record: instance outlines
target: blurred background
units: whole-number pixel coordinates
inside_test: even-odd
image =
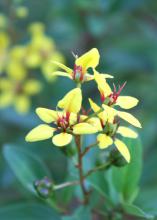
[[[4,146],[12,144],[19,148],[34,152],[37,156],[42,157],[50,169],[52,174],[56,181],[60,181],[65,178],[66,160],[61,152],[52,146],[51,141],[31,144],[25,143],[24,137],[27,132],[40,122],[35,113],[35,108],[39,106],[51,108],[55,108],[57,101],[68,91],[75,86],[72,82],[65,78],[52,78],[50,73],[56,69],[50,61],[57,60],[64,63],[68,66],[73,67],[74,59],[72,55],[72,51],[76,54],[80,55],[85,52],[94,47],[98,48],[101,56],[100,63],[98,71],[112,74],[115,78],[115,85],[121,84],[127,81],[127,84],[124,90],[124,94],[134,96],[138,98],[140,102],[133,112],[142,123],[143,127],[140,132],[143,148],[143,170],[140,184],[143,195],[147,194],[147,197],[157,198],[157,177],[156,173],[157,161],[157,137],[156,133],[157,129],[157,63],[157,2],[153,0],[133,0],[129,1],[123,0],[46,0],[42,1],[32,0],[28,1],[22,0],[0,0],[0,146],[1,150],[0,159],[0,205],[10,204],[16,201],[21,201],[28,200],[29,196],[21,186],[4,157]],[[85,94],[95,99],[99,99],[94,82],[88,82],[84,91]],[[63,162],[58,164],[58,160]],[[14,156],[13,163],[16,158]]]

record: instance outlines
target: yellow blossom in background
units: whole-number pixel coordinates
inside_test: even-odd
[[[29,12],[27,7],[23,6],[19,6],[17,7],[15,12],[17,17],[20,18],[26,18],[28,16]]]
[[[58,102],[57,107],[58,107],[63,110],[58,110],[56,111],[44,108],[38,108],[37,107],[36,112],[40,119],[44,122],[49,124],[51,125],[43,124],[42,124],[36,127],[26,135],[26,141],[30,142],[39,141],[51,138],[54,145],[61,147],[66,145],[70,143],[72,140],[73,135],[88,134],[96,133],[97,131],[96,127],[95,127],[91,124],[87,122],[81,122],[77,116],[81,108],[82,102],[82,94],[81,89],[77,88],[72,90],[68,93]]]
[[[0,74],[2,73],[5,67],[7,60],[8,53],[8,49],[10,44],[10,39],[7,33],[3,31],[0,31]]]
[[[53,78],[50,74],[50,73],[52,70],[52,65],[50,61],[53,59],[57,60],[59,62],[63,62],[64,64],[64,58],[62,54],[58,51],[52,38],[48,37],[45,33],[45,28],[44,24],[37,22],[36,23],[32,23],[29,28],[30,36],[31,37],[29,42],[27,45],[27,55],[25,59],[25,62],[28,68],[41,68],[41,70],[46,78],[46,79],[51,80],[53,80]],[[57,67],[53,67],[55,72],[57,69]]]
[[[54,59],[53,58],[53,63],[63,70],[64,71],[57,71],[51,70],[53,71],[52,75],[55,76],[55,75],[60,76],[62,76],[70,78],[72,80],[76,81],[77,83],[81,83],[95,79],[94,78],[94,76],[88,73],[88,69],[91,68],[95,69],[98,66],[100,57],[98,50],[95,48],[91,49],[91,50],[79,57],[76,54],[75,59],[75,61],[73,69],[70,68],[61,63]],[[107,78],[113,78],[111,75],[107,74],[102,74],[102,77]]]
[[[2,13],[0,13],[0,29],[5,29],[7,25],[7,17]]]
[[[31,102],[31,97],[37,94],[41,91],[42,84],[38,81],[35,79],[27,79],[24,75],[19,77],[18,75],[15,75],[11,77],[1,77],[0,80],[0,108],[5,108],[11,106],[13,106],[18,113],[22,114],[26,114],[30,110]]]

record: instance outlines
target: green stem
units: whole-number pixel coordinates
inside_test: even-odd
[[[107,163],[103,164],[92,169],[88,171],[86,175],[84,176],[84,180],[85,179],[93,173],[97,171],[99,171],[104,170],[104,169],[109,167],[112,163],[112,161],[108,161]]]
[[[70,186],[78,185],[79,183],[79,181],[74,181],[72,182],[67,182],[57,185],[53,186],[53,190],[56,190],[64,188]]]

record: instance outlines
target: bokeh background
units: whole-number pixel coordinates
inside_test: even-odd
[[[141,193],[145,196],[144,203],[147,203],[147,199],[157,206],[157,137],[156,133],[157,129],[157,33],[157,2],[153,0],[133,0],[129,1],[123,0],[45,0],[41,1],[33,0],[28,1],[22,0],[0,0],[0,64],[1,68],[0,75],[0,102],[2,105],[0,111],[0,205],[12,204],[16,201],[24,201],[29,199],[30,197],[18,181],[4,157],[4,146],[8,144],[14,144],[18,148],[23,148],[35,153],[38,156],[43,158],[50,168],[53,176],[58,182],[65,178],[66,160],[59,150],[51,146],[51,141],[31,144],[26,144],[24,138],[26,133],[32,128],[40,122],[35,113],[35,108],[39,106],[53,108],[56,106],[57,100],[61,97],[74,86],[73,82],[63,78],[53,78],[48,74],[54,71],[51,60],[55,58],[60,60],[69,66],[73,66],[74,59],[71,52],[79,55],[94,47],[98,48],[101,55],[99,71],[112,74],[115,78],[114,82],[118,85],[127,81],[124,93],[138,98],[140,102],[133,112],[139,119],[142,123],[143,127],[140,132],[143,148],[143,170],[140,183],[141,187]],[[12,91],[12,87],[5,82],[4,78],[11,82],[19,96],[22,89],[16,86],[22,80],[24,84],[29,79],[38,81],[35,92],[32,88],[30,107],[25,106],[28,100],[22,97],[21,100],[11,101],[11,106],[3,105],[2,98],[2,93]],[[99,99],[95,85],[92,81],[86,85],[85,94],[95,99]],[[18,67],[25,71],[25,75],[19,80]]]

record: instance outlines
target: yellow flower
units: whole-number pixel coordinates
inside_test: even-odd
[[[93,75],[91,75],[88,73],[88,69],[90,68],[95,69],[99,63],[100,56],[98,50],[95,48],[91,49],[91,50],[79,57],[76,56],[75,62],[74,64],[74,68],[72,69],[59,62],[53,61],[53,63],[65,71],[56,71],[51,75],[63,76],[67,77],[79,83],[80,83],[92,80],[94,79]],[[106,78],[111,78],[113,77],[108,74],[101,74]]]
[[[97,131],[96,127],[95,127],[88,123],[82,122],[81,123],[78,116],[77,118],[77,114],[79,113],[81,106],[82,100],[82,96],[80,88],[76,88],[71,91],[64,96],[62,100],[59,101],[57,106],[63,110],[59,111],[56,111],[44,108],[38,108],[37,107],[36,112],[40,119],[46,123],[50,124],[52,125],[42,124],[36,127],[26,135],[26,141],[30,142],[39,141],[51,138],[54,145],[61,147],[66,145],[70,143],[72,140],[73,135],[87,134],[96,133]]]
[[[94,71],[94,77],[98,87],[99,93],[100,91],[101,101],[104,103],[110,106],[117,105],[124,109],[129,109],[135,107],[138,103],[138,99],[130,96],[120,96],[120,94],[126,83],[125,83],[120,87],[119,88],[117,92],[114,84],[114,91],[112,91],[105,78],[95,70]]]
[[[52,81],[54,80],[54,76],[53,78],[50,73],[52,70],[50,59],[51,60],[53,59],[59,62],[65,62],[64,59],[63,55],[59,52],[57,50],[54,43],[53,39],[45,34],[45,28],[44,24],[37,22],[30,24],[29,30],[31,37],[29,42],[26,47],[27,47],[26,54],[24,61],[25,61],[25,65],[29,68],[41,68],[41,70],[47,80]],[[53,66],[53,71],[55,71],[59,68]]]
[[[34,79],[24,80],[26,79],[21,80],[17,80],[14,78],[2,78],[0,81],[0,108],[5,108],[10,106],[14,106],[15,110],[19,113],[21,114],[25,114],[29,111],[31,103],[30,100],[31,96],[33,96],[40,92],[41,88],[41,83],[38,81]]]
[[[97,141],[98,139],[100,149],[103,149],[107,148],[114,143],[117,149],[129,164],[130,161],[130,153],[126,145],[125,144],[125,143],[118,139],[117,138],[113,140],[111,137],[105,134],[99,134],[97,137]]]
[[[16,8],[16,16],[19,18],[26,18],[28,15],[28,8],[24,6],[20,6]]]
[[[125,144],[117,138],[115,140],[115,135],[118,134],[119,134],[125,137],[132,138],[137,138],[137,133],[135,132],[131,129],[124,126],[120,126],[119,121],[117,117],[118,116],[122,118],[127,121],[133,125],[137,127],[141,127],[140,123],[135,117],[130,114],[125,112],[121,112],[114,109],[108,106],[103,104],[103,106],[104,110],[102,112],[100,107],[90,99],[89,98],[90,105],[93,111],[96,113],[100,111],[97,115],[99,117],[101,124],[101,131],[99,126],[99,130],[101,133],[97,136],[97,140],[99,143],[99,147],[102,149],[106,148],[113,144],[114,143],[117,148],[126,160],[128,163],[130,160],[130,155],[128,150]]]
[[[10,40],[8,34],[4,32],[0,32],[0,73],[2,73],[2,72],[5,68],[7,57],[7,52],[10,44]]]

